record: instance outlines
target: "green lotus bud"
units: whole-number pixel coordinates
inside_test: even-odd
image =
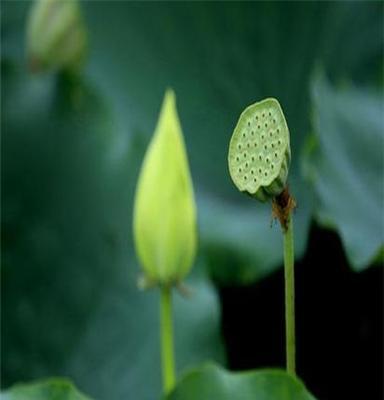
[[[136,249],[146,280],[151,283],[165,285],[177,283],[184,278],[190,269],[195,255],[196,243],[196,213],[193,189],[184,142],[175,104],[175,94],[171,91],[167,91],[164,100],[155,132],[147,150],[141,170],[135,194],[133,226]]]
[[[278,195],[282,192],[286,184],[291,155],[290,150],[289,130],[280,105],[276,99],[268,98],[246,108],[241,115],[232,135],[229,147],[228,161],[230,174],[234,183],[239,190],[247,193],[261,201],[265,201]]]
[[[62,69],[76,70],[81,64],[84,58],[86,48],[87,38],[86,32],[81,15],[79,5],[77,0],[36,0],[31,9],[28,22],[27,31],[27,50],[30,64],[32,69]]]

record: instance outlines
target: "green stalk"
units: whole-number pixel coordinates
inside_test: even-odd
[[[168,394],[173,388],[175,384],[174,350],[173,347],[173,332],[172,309],[171,287],[167,286],[163,286],[160,288],[161,292],[161,303],[160,307],[161,317],[161,348],[162,364],[163,386],[164,394]]]
[[[283,232],[284,244],[284,259],[285,281],[285,312],[286,334],[286,364],[288,373],[295,375],[295,303],[294,296],[295,298],[294,279],[294,251],[293,228],[293,223],[291,214],[290,212],[287,221],[287,229]]]

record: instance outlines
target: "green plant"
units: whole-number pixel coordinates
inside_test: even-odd
[[[161,338],[163,381],[164,392],[168,393],[173,387],[175,383],[175,378],[171,289],[175,285],[179,284],[189,271],[192,265],[196,249],[196,214],[192,184],[181,128],[176,109],[175,96],[172,91],[167,91],[154,135],[146,153],[138,181],[134,206],[134,215],[133,222],[135,243],[138,256],[145,275],[142,281],[144,286],[159,285],[161,293]]]
[[[290,186],[301,207],[295,222],[296,259],[302,256],[306,248],[309,222],[314,219],[339,233],[351,266],[360,271],[368,267],[383,241],[379,215],[382,203],[381,179],[382,117],[382,97],[364,93],[362,85],[374,83],[376,67],[382,65],[381,4],[363,3],[200,3],[176,5],[166,3],[138,4],[130,2],[80,2],[90,29],[91,56],[80,83],[88,89],[82,96],[68,96],[68,83],[58,83],[54,74],[31,76],[24,74],[24,19],[31,2],[3,2],[2,76],[4,151],[3,255],[2,282],[4,327],[2,383],[5,388],[17,381],[55,374],[70,376],[82,389],[100,399],[138,398],[151,400],[159,393],[157,336],[149,333],[157,316],[157,291],[138,293],[135,285],[136,263],[126,228],[131,226],[132,195],[139,165],[156,117],[158,100],[167,84],[177,87],[192,169],[195,176],[200,218],[200,270],[208,266],[221,284],[248,284],[265,277],[281,265],[281,253],[276,251],[277,229],[268,229],[268,207],[249,208],[245,195],[233,200],[228,177],[222,172],[226,162],[223,150],[235,115],[250,98],[262,98],[272,92],[280,100],[289,119],[294,160],[290,168]],[[219,306],[213,286],[203,274],[195,275],[193,302],[174,295],[177,364],[179,370],[207,359],[224,360],[219,333]],[[318,197],[313,202],[298,162],[310,131],[317,135],[316,154],[310,153],[311,181]],[[309,78],[315,61],[323,65],[331,81],[320,85]],[[311,81],[315,87],[320,96],[309,97]],[[369,197],[364,189],[357,197],[355,187],[369,187]],[[310,127],[309,116],[316,115],[316,124]],[[191,78],[199,71],[199,84]],[[222,51],[223,37],[228,46]],[[148,24],[141,23],[144,14]]]
[[[29,16],[27,30],[27,49],[30,67],[34,70],[64,69],[72,71],[76,71],[80,67],[84,60],[87,46],[87,35],[80,10],[80,8],[77,0],[38,0],[32,6]]]
[[[291,156],[289,130],[282,110],[277,100],[269,98],[247,107],[241,115],[235,128],[229,145],[228,162],[230,174],[234,183],[239,190],[263,202],[271,199],[273,214],[280,222],[283,231],[284,243],[285,289],[286,327],[286,359],[288,372],[295,374],[295,334],[294,311],[294,254],[293,225],[291,212],[295,206],[295,201],[290,195],[286,184]]]

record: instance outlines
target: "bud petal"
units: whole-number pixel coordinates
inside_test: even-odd
[[[282,192],[286,184],[291,155],[290,148],[290,140],[288,127],[280,105],[276,99],[268,98],[246,108],[241,115],[233,133],[229,146],[228,161],[230,174],[234,183],[239,190],[247,193],[261,201],[265,201],[278,195]]]
[[[193,190],[183,138],[175,103],[175,94],[171,91],[167,91],[164,100],[155,132],[147,150],[141,170],[135,194],[133,227],[136,251],[148,281],[164,284],[176,283],[185,277],[192,265],[196,248],[196,211]]]
[[[27,31],[27,49],[30,62],[32,69],[46,69],[65,68],[74,70],[79,67],[84,57],[87,39],[84,25],[81,17],[79,5],[77,0],[37,0],[33,5],[29,17]]]

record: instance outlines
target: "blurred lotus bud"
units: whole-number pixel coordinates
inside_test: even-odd
[[[181,281],[190,270],[194,259],[196,248],[196,212],[193,189],[183,137],[175,102],[175,94],[171,91],[167,91],[163,103],[156,129],[147,150],[141,169],[137,185],[134,206],[133,230],[137,254],[148,283],[164,285],[174,284]]]
[[[87,42],[87,37],[85,28],[80,11],[80,8],[77,0],[36,0],[32,6],[28,20],[27,33],[27,53],[30,66],[32,70],[45,70],[56,69],[77,70],[81,65],[85,57]]]
[[[285,189],[291,156],[289,130],[280,105],[276,99],[269,98],[247,107],[241,115],[233,133],[229,146],[228,161],[231,178],[238,189],[262,201],[266,201],[279,195]]]

